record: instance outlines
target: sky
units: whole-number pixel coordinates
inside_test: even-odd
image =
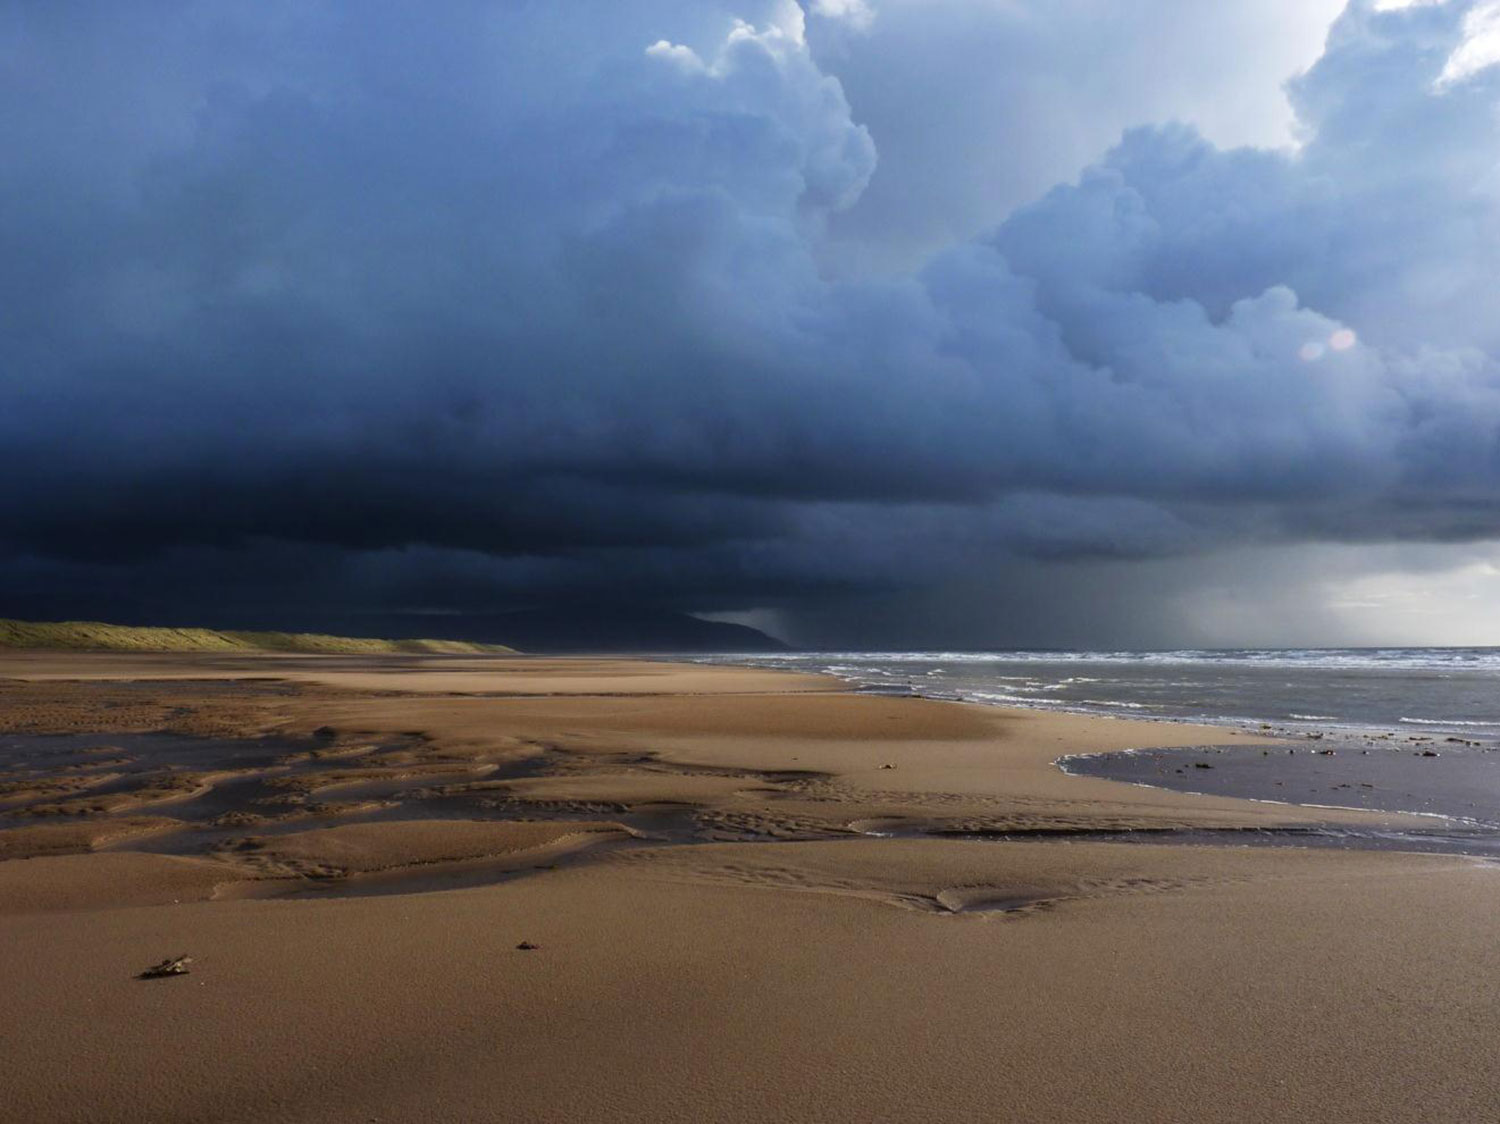
[[[919,647],[1500,643],[1500,4],[1490,0],[668,0],[461,0],[417,7],[392,0],[0,0],[0,346],[0,615],[280,626],[407,617],[440,635],[445,620],[552,602],[657,606],[750,621],[805,645]]]

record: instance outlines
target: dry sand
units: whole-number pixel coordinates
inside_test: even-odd
[[[276,754],[175,769],[211,777],[212,799],[33,816],[56,776],[89,776],[89,763],[13,766],[0,832],[0,1121],[1046,1121],[1438,1121],[1500,1119],[1500,1084],[1490,1060],[1500,1035],[1500,867],[1471,859],[1389,853],[1079,842],[1074,832],[1110,829],[1253,828],[1331,822],[1400,823],[1400,818],[1198,797],[1065,776],[1051,764],[1063,752],[1240,740],[1224,731],[853,695],[818,677],[608,660],[10,655],[0,656],[0,734],[73,730],[126,740],[159,729],[225,737],[275,735]],[[188,977],[135,980],[146,965],[182,953],[194,957]],[[104,770],[145,770],[144,751],[95,755]],[[1038,832],[1053,842],[984,840],[992,832]],[[871,830],[945,838],[871,838]]]

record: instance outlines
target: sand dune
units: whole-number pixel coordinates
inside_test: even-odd
[[[288,652],[365,654],[388,653],[431,653],[448,654],[513,652],[509,647],[458,641],[417,639],[395,640],[342,637],[321,634],[187,628],[137,627],[89,621],[39,622],[0,619],[0,648],[23,649],[28,651],[57,650],[200,653],[205,652]]]

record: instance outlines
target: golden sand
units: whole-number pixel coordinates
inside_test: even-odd
[[[854,695],[827,679],[739,669],[601,660],[20,655],[0,655],[0,731],[277,736],[279,762],[209,771],[213,792],[250,794],[213,823],[196,821],[193,801],[35,817],[15,813],[58,794],[30,775],[0,805],[0,1119],[8,1121],[1391,1121],[1495,1119],[1500,1087],[1490,1060],[1500,1035],[1500,868],[1469,858],[1323,850],[1077,842],[1076,831],[1401,823],[1402,817],[1204,798],[1063,775],[1052,763],[1062,753],[1242,740],[1224,731]],[[191,955],[191,975],[148,982],[134,978],[149,963]],[[1038,832],[1054,842],[984,840],[1000,832]]]

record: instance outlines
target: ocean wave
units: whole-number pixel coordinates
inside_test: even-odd
[[[1005,693],[981,691],[966,691],[960,696],[966,700],[994,703],[1009,703],[1029,707],[1035,707],[1045,702],[1044,700],[1028,696],[1021,696]]]
[[[1500,647],[1477,648],[1393,648],[1183,649],[1142,651],[1122,650],[998,650],[978,652],[938,651],[860,652],[845,651],[798,653],[757,660],[791,666],[809,663],[855,663],[867,666],[909,663],[934,663],[954,665],[997,664],[1081,664],[1183,666],[1253,666],[1273,668],[1314,668],[1332,670],[1391,670],[1500,672]]]
[[[1406,717],[1400,717],[1399,721],[1404,724],[1410,724],[1441,727],[1500,727],[1500,722],[1492,721],[1481,721],[1446,719],[1425,719]]]
[[[1035,709],[1165,719],[1264,729],[1315,725],[1329,734],[1347,730],[1391,733],[1414,726],[1470,732],[1489,741],[1500,736],[1500,704],[1492,689],[1500,670],[1500,649],[1290,649],[1198,652],[1111,653],[1107,652],[867,653],[829,652],[750,657],[709,657],[704,661],[827,671],[863,689]],[[1456,715],[1452,719],[1412,716],[1411,711]],[[1421,670],[1399,670],[1403,660]],[[1336,667],[1339,672],[1304,670]]]

